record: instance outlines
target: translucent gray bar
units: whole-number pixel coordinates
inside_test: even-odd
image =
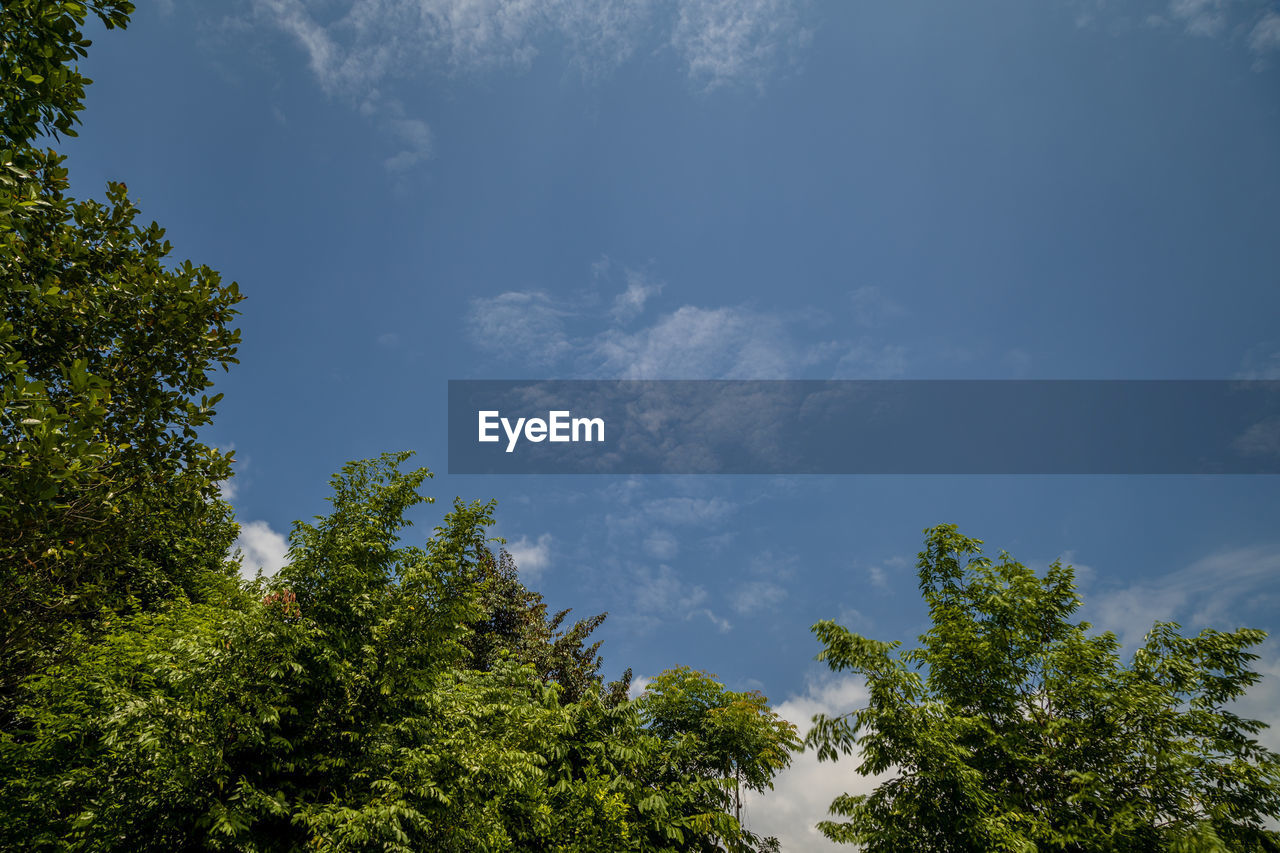
[[[1280,474],[1280,381],[1025,380],[703,381],[452,380],[448,390],[449,473],[464,474]],[[480,441],[482,411],[485,415],[487,441]]]

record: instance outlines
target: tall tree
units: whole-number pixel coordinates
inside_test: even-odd
[[[818,824],[827,837],[872,851],[1280,851],[1280,836],[1265,825],[1280,812],[1280,757],[1255,740],[1265,724],[1237,716],[1230,705],[1261,677],[1248,667],[1264,632],[1247,629],[1182,637],[1174,623],[1157,623],[1127,665],[1122,662],[1114,634],[1090,634],[1088,623],[1072,621],[1080,605],[1071,568],[1055,561],[1043,578],[1003,553],[997,562],[981,556],[981,541],[961,536],[952,524],[929,529],[917,566],[933,625],[914,650],[862,637],[829,620],[813,626],[824,648],[818,656],[834,670],[862,674],[869,690],[868,706],[837,716],[819,715],[806,740],[824,761],[861,751],[860,774],[895,773],[868,795],[843,795],[832,802],[831,813],[847,819]]]
[[[561,687],[512,655],[497,655],[485,670],[472,669],[472,634],[485,615],[486,584],[477,568],[486,557],[492,504],[457,504],[423,546],[406,545],[398,540],[428,472],[398,470],[407,453],[347,465],[333,480],[332,512],[292,531],[289,565],[263,587],[261,599],[236,609],[176,599],[160,611],[124,617],[108,637],[24,683],[19,711],[29,727],[22,738],[0,738],[0,848],[43,850],[412,851],[662,851],[760,850],[725,806],[733,761],[751,761],[731,738],[727,749],[710,734],[743,726],[721,700],[677,721],[632,702],[610,703],[598,688],[565,703]],[[771,752],[758,760],[774,765],[779,757]]]
[[[123,183],[109,184],[105,203],[71,199],[62,157],[36,144],[42,139],[74,134],[87,80],[74,65],[90,44],[81,31],[90,13],[110,28],[126,26],[132,3],[16,0],[0,5],[0,362],[0,718],[20,681],[48,666],[79,638],[93,638],[117,614],[146,611],[174,598],[206,600],[233,594],[235,569],[224,556],[236,533],[229,509],[219,498],[217,483],[228,476],[230,455],[201,444],[197,430],[209,421],[220,395],[207,396],[213,370],[234,364],[239,332],[230,327],[241,295],[209,268],[167,260],[171,247],[157,224],[141,225]]]
[[[649,683],[637,703],[649,730],[671,746],[670,772],[724,779],[724,787],[713,791],[709,806],[741,819],[741,796],[743,788],[760,792],[773,787],[773,777],[790,764],[791,754],[801,745],[794,726],[769,709],[765,696],[757,691],[733,692],[709,675],[683,666],[663,672]],[[748,835],[746,849],[773,850],[776,840]]]
[[[589,643],[590,634],[604,622],[607,615],[602,613],[573,623],[567,630],[563,628],[571,609],[562,609],[550,615],[541,594],[528,588],[520,581],[518,568],[512,555],[502,547],[495,556],[487,547],[480,549],[476,578],[481,587],[482,617],[474,626],[467,644],[472,654],[470,666],[486,671],[504,657],[511,657],[523,664],[530,664],[541,678],[559,685],[563,702],[574,702],[591,692],[604,691],[605,700],[614,705],[626,698],[633,672],[627,669],[618,681],[604,685],[600,671],[603,661],[598,652],[601,641]]]

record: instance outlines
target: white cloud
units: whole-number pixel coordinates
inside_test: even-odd
[[[504,358],[538,366],[545,366],[560,360],[573,349],[563,329],[563,319],[568,313],[554,306],[549,297],[542,292],[507,292],[491,298],[473,300],[467,324],[472,341],[481,348]]]
[[[709,378],[748,379],[777,379],[793,377],[797,370],[819,362],[825,351],[795,338],[780,318],[739,307],[707,309],[691,306],[685,306],[659,318],[653,325],[634,332],[611,328],[589,342],[585,349],[594,374],[626,379],[686,379]]]
[[[1250,688],[1248,694],[1234,705],[1235,712],[1248,719],[1262,720],[1270,727],[1259,734],[1258,739],[1265,747],[1280,752],[1280,642],[1273,638],[1253,650],[1260,658],[1250,666],[1255,671],[1262,675],[1262,679]]]
[[[892,579],[901,576],[904,569],[911,565],[911,561],[907,557],[895,556],[867,567],[867,575],[872,585],[884,590],[890,590],[892,586]]]
[[[234,500],[238,494],[239,488],[234,476],[216,483],[221,499],[229,502]]]
[[[834,378],[849,379],[874,379],[899,377],[905,373],[907,368],[907,352],[904,346],[885,344],[878,345],[865,342],[859,342],[848,346],[834,368]]]
[[[255,10],[296,41],[307,55],[309,68],[325,89],[333,89],[342,73],[342,50],[330,37],[327,31],[314,20],[301,0],[255,0]]]
[[[1247,455],[1260,455],[1273,456],[1280,455],[1280,418],[1269,418],[1252,425],[1233,441],[1235,448]]]
[[[1116,589],[1096,591],[1086,602],[1086,608],[1099,628],[1111,630],[1127,645],[1139,644],[1154,621],[1176,620],[1189,626],[1203,625],[1233,630],[1238,620],[1252,611],[1264,612],[1277,606],[1275,580],[1280,574],[1280,546],[1252,546],[1219,551],[1165,576]]]
[[[629,688],[628,695],[630,699],[635,699],[639,697],[653,680],[651,677],[637,675],[632,678]]]
[[[285,537],[272,529],[266,521],[251,521],[240,524],[240,532],[232,547],[241,551],[241,575],[247,579],[252,579],[260,568],[266,576],[272,576],[287,564],[288,543]]]
[[[721,633],[726,633],[732,630],[732,624],[726,619],[719,617],[709,607],[690,612],[686,617],[686,621],[697,616],[705,616],[716,628]]]
[[[821,333],[839,319],[815,312],[767,312],[744,306],[701,307],[688,304],[655,316],[647,325],[629,326],[663,288],[648,275],[624,268],[626,288],[616,295],[609,311],[591,310],[580,300],[572,309],[541,290],[511,291],[472,301],[466,322],[474,344],[498,357],[518,363],[560,367],[558,371],[576,378],[659,379],[791,379],[816,375],[820,378],[889,378],[903,375],[908,367],[906,349],[864,337],[824,339]],[[870,312],[880,315],[902,311],[879,291],[865,290],[850,303],[848,320],[855,325]],[[606,256],[592,264],[592,279],[608,280],[615,264]],[[576,323],[574,335],[565,326],[570,317]]]
[[[780,839],[782,850],[807,851],[844,851],[850,848],[829,841],[815,828],[818,822],[829,818],[828,809],[832,799],[844,793],[857,794],[868,793],[888,776],[864,777],[855,772],[860,759],[857,754],[842,757],[837,762],[818,762],[815,750],[793,756],[792,765],[775,777],[773,790],[758,794],[750,791],[744,799],[744,821],[752,831]],[[796,725],[801,738],[807,733],[815,714],[836,715],[846,713],[867,703],[868,695],[862,679],[850,676],[837,676],[812,684],[805,693],[791,697],[773,708],[779,715]]]
[[[893,771],[865,778],[855,771],[861,757],[857,751],[834,762],[819,762],[813,750],[794,755],[791,766],[775,777],[774,790],[762,793],[748,792],[744,799],[744,823],[756,833],[778,837],[783,850],[802,851],[844,851],[850,848],[829,842],[816,828],[817,822],[831,818],[827,810],[832,800],[840,794],[869,794],[877,785],[895,775]],[[811,684],[803,694],[795,695],[773,707],[779,715],[796,725],[801,738],[808,732],[815,714],[838,715],[866,705],[869,697],[861,677],[843,675],[830,677]],[[1259,659],[1251,667],[1264,676],[1233,709],[1243,717],[1260,720],[1271,725],[1258,737],[1265,747],[1280,750],[1280,643],[1273,640],[1258,648]]]
[[[663,284],[651,282],[641,273],[633,270],[626,270],[627,289],[616,297],[611,313],[614,320],[620,323],[627,323],[643,312],[645,304],[650,297],[660,292]]]
[[[1088,598],[1097,628],[1114,630],[1125,643],[1139,643],[1154,619],[1184,618],[1191,623],[1212,624],[1226,631],[1239,626],[1238,613],[1249,607],[1266,614],[1276,610],[1275,578],[1280,577],[1280,546],[1256,546],[1222,550],[1168,575]],[[753,831],[778,837],[784,850],[837,851],[849,848],[831,843],[814,827],[818,821],[828,819],[827,809],[832,799],[842,793],[867,794],[893,773],[868,778],[857,774],[858,752],[832,763],[819,763],[811,750],[795,756],[792,765],[775,779],[775,789],[761,794],[750,793],[745,800],[746,823]],[[868,697],[863,679],[855,676],[834,676],[810,685],[806,691],[775,706],[775,712],[796,725],[801,736],[808,732],[814,714],[839,715],[865,705]],[[1251,666],[1264,677],[1233,708],[1238,714],[1270,724],[1258,739],[1270,749],[1280,749],[1280,642],[1272,638],[1254,650],[1260,657]],[[1085,582],[1090,582],[1096,571],[1086,566],[1074,566]],[[845,612],[840,621],[856,622],[857,612]],[[905,558],[895,558],[889,562],[906,564]],[[1063,562],[1070,562],[1071,553],[1062,555]]]
[[[1078,11],[1076,22],[1078,27],[1098,26],[1116,34],[1141,26],[1150,29],[1166,29],[1171,32],[1183,32],[1193,36],[1219,39],[1225,44],[1239,45],[1242,40],[1256,57],[1253,70],[1260,71],[1267,67],[1265,54],[1280,48],[1280,13],[1273,9],[1264,9],[1269,4],[1255,0],[1162,0],[1157,4],[1160,12],[1145,12],[1135,3],[1117,3],[1112,0],[1074,0]]]
[[[733,502],[719,497],[704,498],[698,497],[677,496],[652,499],[645,502],[642,507],[643,513],[647,518],[669,524],[698,525],[705,525],[723,520],[737,508]]]
[[[697,610],[707,598],[707,591],[703,586],[689,584],[681,580],[670,566],[663,564],[655,572],[647,567],[640,568],[636,575],[635,607],[640,611],[654,614],[687,616]]]
[[[1180,21],[1191,35],[1213,36],[1222,32],[1226,23],[1225,0],[1170,0],[1169,11],[1174,20]]]
[[[664,530],[656,530],[644,539],[643,547],[646,553],[659,560],[672,560],[679,552],[679,542],[671,532]]]
[[[589,76],[604,74],[630,59],[644,45],[650,54],[670,48],[683,63],[691,79],[709,90],[735,81],[759,85],[777,69],[789,63],[809,37],[801,19],[806,0],[498,0],[350,0],[335,17],[330,11],[335,4],[290,0],[252,0],[257,15],[291,37],[305,52],[309,67],[325,91],[359,97],[387,77],[426,70],[450,76],[502,68],[521,70],[530,65],[546,45],[558,42],[566,47],[569,62]]]
[[[431,157],[431,133],[427,124],[419,119],[397,118],[388,121],[388,127],[391,134],[402,147],[397,153],[384,160],[384,167],[389,171],[398,173],[407,171]]]
[[[525,536],[521,536],[519,540],[507,543],[505,547],[514,560],[522,578],[526,580],[537,578],[550,563],[552,536],[548,533],[542,533],[535,541],[531,541]]]
[[[729,83],[748,80],[761,85],[763,76],[808,42],[811,34],[801,23],[799,5],[793,0],[687,0],[678,4],[679,12],[669,41],[685,62],[690,78],[700,83],[709,91]]]
[[[738,582],[730,598],[733,609],[741,615],[745,616],[773,608],[787,598],[787,592],[781,585],[768,581]]]
[[[1280,12],[1268,11],[1254,26],[1250,32],[1249,41],[1250,48],[1257,54],[1265,54],[1273,51],[1280,50]]]
[[[665,620],[676,619],[687,621],[704,616],[720,633],[728,632],[732,627],[731,623],[718,615],[707,605],[708,593],[705,586],[684,582],[669,565],[663,564],[655,570],[647,566],[635,566],[631,579],[633,611],[624,616],[646,627],[651,627]]]
[[[868,568],[868,576],[873,586],[886,590],[889,588],[888,577],[885,571],[882,567],[873,565]]]

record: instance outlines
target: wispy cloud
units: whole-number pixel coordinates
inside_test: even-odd
[[[633,270],[626,270],[627,288],[615,298],[611,314],[615,322],[626,323],[642,313],[648,299],[661,291],[663,283],[650,281],[643,273]]]
[[[913,562],[904,556],[894,556],[867,567],[867,575],[872,585],[884,590],[890,590],[896,578],[904,576],[904,572]]]
[[[1269,11],[1259,19],[1250,32],[1249,39],[1250,48],[1260,57],[1259,63],[1255,65],[1255,69],[1262,70],[1265,65],[1260,59],[1269,54],[1280,50],[1280,12],[1274,11]]]
[[[651,677],[641,675],[637,675],[632,678],[629,689],[629,698],[634,699],[638,698],[652,681]]]
[[[1195,35],[1212,36],[1220,34],[1226,26],[1227,16],[1227,3],[1223,0],[1170,0],[1169,12],[1173,19],[1184,26],[1187,32]]]
[[[815,375],[821,378],[885,378],[904,375],[909,358],[906,349],[863,334],[858,337],[830,336],[833,318],[808,312],[769,312],[746,306],[702,307],[687,304],[665,312],[653,312],[649,323],[630,325],[661,290],[651,278],[626,269],[626,284],[607,311],[589,311],[579,302],[573,309],[540,290],[512,291],[473,300],[466,322],[473,344],[503,360],[557,369],[559,373],[584,378],[659,379],[781,379]],[[874,310],[864,292],[861,309],[853,299],[848,320]],[[874,300],[877,313],[902,311],[882,296]],[[606,259],[594,264],[597,280],[613,265]]]
[[[388,127],[391,135],[401,147],[396,153],[384,160],[384,166],[390,172],[401,173],[409,170],[431,157],[431,133],[427,124],[422,120],[406,118],[394,118],[388,120]]]
[[[542,366],[554,364],[575,350],[564,330],[563,321],[569,312],[556,306],[547,294],[536,291],[512,291],[487,299],[474,301],[467,320],[467,328],[473,343],[480,348],[501,358]]]
[[[1117,588],[1097,590],[1086,601],[1087,613],[1100,628],[1111,630],[1127,645],[1139,644],[1155,620],[1176,620],[1189,626],[1210,626],[1222,629],[1234,629],[1252,613],[1272,613],[1280,602],[1280,590],[1275,579],[1280,578],[1280,546],[1260,545],[1223,550],[1205,557],[1183,568],[1163,576]]]
[[[646,566],[637,567],[633,579],[632,599],[635,611],[629,617],[651,625],[671,619],[690,620],[697,618],[706,618],[720,633],[728,632],[733,627],[729,621],[719,616],[707,605],[708,593],[703,585],[690,583],[682,579],[672,567],[662,563],[656,570]]]
[[[605,74],[633,57],[643,46],[649,53],[669,51],[682,62],[692,82],[707,90],[742,81],[759,86],[773,72],[792,63],[809,36],[805,21],[806,0],[488,0],[352,0],[334,15],[334,4],[299,0],[252,0],[257,15],[291,37],[303,49],[310,69],[326,92],[361,97],[388,77],[428,72],[453,75],[498,69],[524,69],[551,44],[563,45],[572,64],[588,75]]]
[[[749,81],[759,86],[763,85],[765,76],[807,44],[812,32],[803,25],[800,6],[791,0],[685,0],[677,4],[679,11],[670,35],[670,43],[684,61],[690,78],[709,91],[731,83]]]
[[[1122,32],[1138,22],[1150,28],[1163,28],[1197,37],[1219,39],[1226,43],[1243,44],[1255,57],[1254,69],[1260,71],[1266,67],[1268,54],[1280,49],[1280,13],[1255,0],[1130,0],[1118,3],[1113,0],[1077,0],[1077,25],[1082,27],[1100,25],[1114,32]]]
[[[731,606],[739,615],[746,616],[773,609],[787,597],[786,589],[773,581],[755,580],[737,583],[730,597]]]

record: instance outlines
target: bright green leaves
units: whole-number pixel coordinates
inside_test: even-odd
[[[407,453],[346,465],[332,481],[331,513],[294,528],[288,567],[250,587],[253,596],[219,606],[175,601],[153,613],[111,618],[107,635],[25,683],[17,710],[23,727],[0,740],[0,846],[24,844],[74,850],[271,850],[608,851],[768,850],[771,843],[743,830],[734,814],[738,786],[765,790],[797,744],[793,727],[774,716],[758,693],[732,693],[707,677],[681,668],[658,677],[641,703],[624,700],[625,684],[603,685],[595,645],[584,645],[590,627],[558,632],[563,613],[548,619],[541,598],[519,584],[509,556],[495,558],[488,547],[493,505],[459,502],[420,548],[399,541],[429,471],[402,469]]]
[[[861,774],[898,773],[868,795],[837,797],[830,812],[845,819],[818,825],[832,840],[862,844],[868,850],[1252,851],[1278,849],[1280,841],[1264,820],[1280,811],[1280,759],[1252,738],[1264,725],[1235,716],[1228,706],[1260,677],[1247,668],[1264,633],[1247,629],[1182,637],[1174,624],[1158,623],[1127,666],[1121,663],[1114,635],[1089,635],[1087,624],[1072,621],[1080,605],[1070,567],[1055,563],[1042,578],[1004,554],[995,562],[981,556],[980,541],[960,536],[952,525],[930,529],[917,568],[933,624],[917,648],[894,654],[898,646],[861,638],[831,621],[814,625],[828,666],[864,676],[869,693],[868,705],[839,716],[817,716],[806,740],[824,761],[859,752]]]
[[[636,704],[650,731],[669,748],[668,771],[674,777],[722,780],[722,787],[708,787],[699,799],[707,819],[719,821],[722,814],[733,814],[735,823],[726,830],[703,830],[719,836],[732,850],[768,849],[773,840],[759,838],[737,826],[741,808],[741,792],[743,788],[760,792],[772,787],[772,778],[791,763],[791,755],[800,745],[794,726],[776,715],[759,692],[732,692],[708,675],[683,666],[662,673],[650,682]]]

